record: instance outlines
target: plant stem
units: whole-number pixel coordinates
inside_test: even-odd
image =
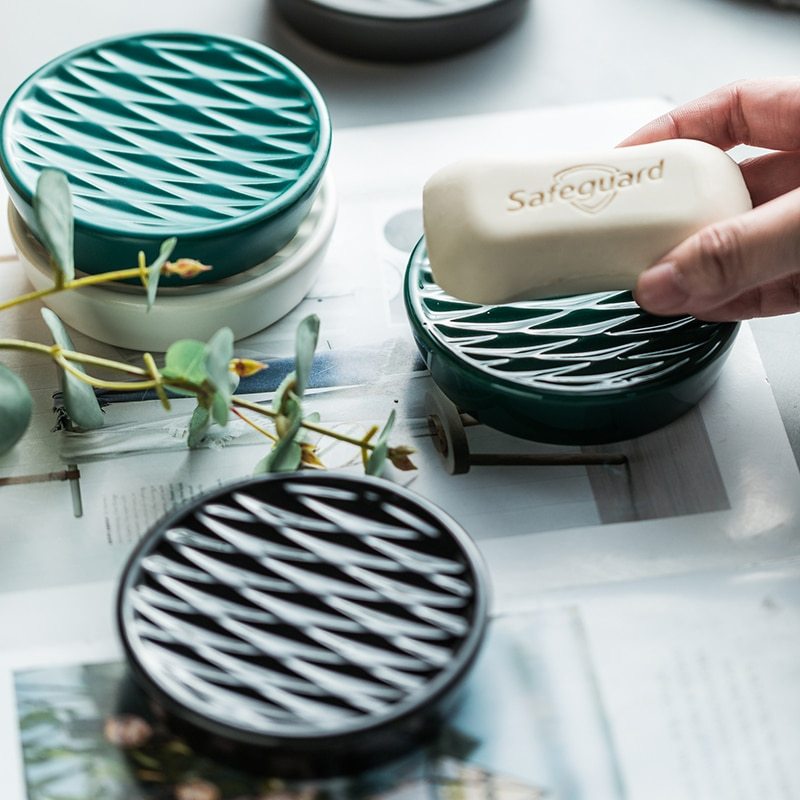
[[[374,445],[359,439],[342,434],[317,424],[303,421],[301,425],[307,429],[355,446],[369,450],[375,450]]]
[[[251,410],[273,419],[277,418],[278,414],[273,410],[250,401],[248,401],[238,397],[233,397],[232,400],[233,405]]]
[[[140,391],[154,389],[158,386],[158,381],[153,380],[145,381],[108,381],[95,378],[79,370],[71,364],[63,355],[63,350],[52,354],[56,362],[60,367],[73,376],[95,388],[117,391]]]
[[[373,451],[375,446],[364,441],[304,420],[300,425],[307,430],[353,445],[359,448],[365,448]],[[231,400],[235,406],[243,407],[274,419],[278,417],[278,413],[271,409],[249,401],[236,397]]]
[[[149,374],[146,370],[119,362],[74,351],[60,349],[55,345],[45,345],[40,343],[13,339],[0,339],[0,349],[8,349],[33,352],[52,357],[58,354],[68,361],[102,367],[137,376],[148,376]]]
[[[143,354],[143,359],[147,368],[150,378],[156,382],[155,390],[158,397],[161,402],[163,408],[167,411],[171,411],[171,405],[163,385],[164,380],[158,369],[154,359],[148,351]]]
[[[89,375],[73,366],[71,362],[80,363],[115,370],[137,376],[151,376],[152,372],[119,362],[74,351],[64,350],[56,345],[49,346],[24,340],[0,339],[0,349],[12,349],[42,354],[54,359],[57,364],[69,374],[95,388],[116,391],[144,391],[148,390],[163,391],[162,387],[178,389],[196,394],[201,393],[201,387],[187,384],[179,381],[172,381],[155,378],[142,381],[110,381],[99,379]],[[300,426],[307,430],[358,447],[363,454],[374,450],[375,446],[368,441],[375,434],[372,428],[363,439],[358,439],[314,423],[303,420]],[[277,441],[277,437],[238,412],[236,407],[244,408],[275,420],[280,414],[269,408],[241,398],[233,397],[232,401],[234,413],[257,431],[273,441]],[[136,272],[134,269],[122,272]],[[165,398],[161,396],[162,404]]]
[[[9,349],[40,353],[49,356],[53,356],[53,351],[51,346],[29,341],[12,339],[0,339],[0,350],[5,349]]]
[[[91,275],[82,278],[70,281],[60,286],[56,284],[48,288],[27,293],[0,304],[0,311],[54,294],[63,291],[68,291],[81,288],[86,286],[105,283],[117,280],[125,280],[141,277],[141,270],[137,267]]]
[[[373,424],[364,436],[362,441],[361,452],[363,466],[366,468],[368,463],[369,454],[366,446],[373,437],[379,430],[379,426]]]
[[[147,371],[141,368],[119,362],[74,351],[62,350],[61,353],[64,358],[72,362],[107,368],[137,376],[144,377],[150,375]]]
[[[118,391],[136,391],[153,389],[157,391],[161,386],[198,395],[202,392],[202,387],[179,380],[166,380],[158,373],[159,377],[146,381],[107,381],[96,378],[74,368],[69,362],[81,363],[110,369],[140,377],[151,377],[151,373],[144,369],[123,363],[74,351],[65,350],[56,345],[47,345],[23,340],[7,339],[0,339],[0,349],[10,349],[37,353],[48,356],[66,371],[78,379],[96,388]]]
[[[255,423],[255,422],[251,420],[234,407],[231,409],[234,414],[262,435],[274,442],[278,442],[278,437]]]

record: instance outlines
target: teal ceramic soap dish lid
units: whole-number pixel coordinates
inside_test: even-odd
[[[493,428],[530,440],[569,445],[588,445],[633,438],[661,427],[692,408],[712,386],[733,343],[738,327],[735,323],[708,323],[689,316],[667,318],[650,315],[637,305],[629,292],[608,292],[487,307],[462,301],[445,293],[434,281],[423,239],[411,256],[405,280],[405,302],[415,340],[436,383],[455,405]]]
[[[196,258],[215,267],[199,279],[218,280],[265,260],[290,240],[307,213],[327,163],[331,139],[330,121],[324,102],[310,79],[288,59],[258,43],[228,36],[180,31],[146,33],[103,40],[66,53],[37,70],[13,94],[0,117],[0,163],[13,203],[27,224],[36,231],[31,202],[38,177],[44,167],[60,168],[69,175],[75,210],[75,256],[80,270],[93,273],[135,264],[140,248],[151,260],[163,240],[175,235],[179,240],[174,257]]]

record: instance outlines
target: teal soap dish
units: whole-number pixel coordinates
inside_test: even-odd
[[[291,240],[310,208],[327,163],[331,140],[330,118],[321,96],[309,78],[287,58],[255,42],[227,36],[179,31],[148,33],[112,38],[81,47],[50,61],[24,81],[9,100],[0,118],[0,164],[13,203],[28,226],[37,231],[31,202],[40,172],[47,167],[60,168],[69,175],[75,211],[75,256],[82,269],[92,274],[136,264],[139,249],[153,260],[163,239],[178,237],[174,258],[195,258],[214,266],[214,273],[202,273],[194,282],[230,276],[263,262]]]
[[[567,445],[597,444],[633,438],[662,427],[694,406],[713,385],[736,337],[737,323],[706,323],[689,316],[666,318],[653,316],[637,306],[629,292],[607,292],[493,306],[486,306],[460,301],[445,293],[433,280],[424,239],[411,254],[405,282],[405,300],[413,335],[435,382],[456,406],[493,428],[525,439]]]

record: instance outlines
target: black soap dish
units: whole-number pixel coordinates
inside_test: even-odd
[[[416,61],[443,57],[478,46],[509,29],[520,19],[528,4],[528,0],[274,0],[275,7],[293,27],[309,39],[322,46],[345,55],[381,61]]]
[[[432,504],[406,490],[377,479],[301,473],[250,480],[204,496],[163,520],[141,541],[126,566],[118,596],[118,624],[134,678],[194,747],[266,774],[289,777],[314,778],[351,773],[403,755],[426,741],[455,708],[460,689],[483,640],[487,615],[487,581],[477,549],[462,529]]]

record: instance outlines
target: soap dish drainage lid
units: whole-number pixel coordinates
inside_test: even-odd
[[[142,540],[127,564],[118,594],[118,624],[133,675],[193,744],[248,762],[264,773],[316,777],[352,771],[398,755],[420,743],[449,711],[483,639],[487,612],[486,577],[476,547],[462,529],[435,506],[405,489],[375,478],[299,473],[248,480],[202,497],[162,521]]]
[[[8,102],[0,119],[0,163],[12,201],[30,228],[37,232],[31,201],[43,167],[59,168],[69,175],[75,215],[75,260],[85,272],[97,273],[136,265],[139,249],[153,261],[163,240],[178,237],[174,258],[193,257],[217,267],[213,279],[205,272],[192,279],[195,283],[227,277],[262,262],[288,242],[307,213],[328,161],[331,133],[328,111],[311,79],[289,60],[255,41],[206,33],[171,31],[116,37],[85,45],[45,64],[20,85]]]
[[[528,0],[274,0],[276,6],[284,17],[303,35],[326,48],[348,55],[383,61],[412,61],[442,57],[478,46],[507,30],[520,18],[528,4]]]
[[[666,318],[649,314],[636,304],[629,292],[607,292],[493,306],[465,302],[448,295],[435,283],[423,238],[412,253],[405,279],[405,303],[415,339],[435,382],[456,406],[488,425],[509,434],[533,440],[566,445],[596,444],[633,438],[661,427],[692,408],[713,384],[732,346],[738,327],[735,323],[707,323],[690,316]]]

